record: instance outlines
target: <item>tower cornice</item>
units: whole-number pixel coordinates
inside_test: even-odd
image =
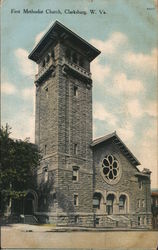
[[[80,46],[85,52],[90,61],[94,60],[100,53],[100,51],[86,41],[75,33],[66,27],[58,21],[55,21],[55,22],[42,38],[36,46],[29,55],[28,58],[36,62],[39,60],[41,50],[51,41],[54,43],[57,41],[62,39],[62,41],[67,39],[74,42],[76,44]]]

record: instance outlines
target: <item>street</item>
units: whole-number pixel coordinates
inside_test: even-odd
[[[34,226],[26,225],[15,225],[13,226],[5,226],[1,228],[1,247],[4,248],[69,248],[85,248],[96,249],[100,248],[105,249],[121,249],[119,250],[128,249],[137,249],[155,250],[158,242],[158,231],[122,231],[92,232],[51,232],[51,227]]]

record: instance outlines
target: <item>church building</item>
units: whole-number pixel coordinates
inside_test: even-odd
[[[138,168],[140,163],[115,132],[94,140],[92,134],[92,79],[91,75],[90,64],[101,52],[93,46],[59,22],[57,20],[39,42],[30,54],[29,59],[33,60],[38,66],[38,72],[35,76],[36,96],[35,137],[35,141],[42,153],[43,157],[37,172],[38,196],[34,195],[34,213],[39,219],[47,218],[47,222],[62,226],[102,227],[107,228],[151,228],[151,222],[150,177],[150,172],[147,168],[140,172]]]

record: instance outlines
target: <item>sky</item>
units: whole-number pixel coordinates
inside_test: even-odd
[[[96,138],[115,131],[141,163],[139,169],[148,168],[152,171],[151,178],[151,188],[158,188],[157,141],[157,48],[157,10],[156,1],[152,0],[80,0],[76,1],[70,0],[3,0],[1,6],[1,20],[2,24],[1,31],[2,36],[1,43],[1,84],[2,124],[4,127],[7,122],[12,128],[12,137],[20,139],[30,138],[30,141],[34,142],[35,97],[34,80],[34,76],[37,72],[37,68],[35,63],[28,59],[28,55],[46,32],[57,19],[62,23],[101,51],[101,53],[91,64],[91,68],[93,83],[93,137]],[[27,9],[42,12],[37,14],[27,14],[23,12]],[[72,13],[76,10],[76,14]]]

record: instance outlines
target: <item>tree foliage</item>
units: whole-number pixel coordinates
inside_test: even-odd
[[[0,128],[0,144],[1,152],[0,175],[0,180],[1,202],[1,210],[4,210],[5,205],[8,201],[8,199],[19,199],[22,197],[24,197],[28,188],[35,188],[36,184],[35,181],[36,169],[39,164],[41,157],[39,152],[37,148],[34,144],[30,143],[28,139],[24,140],[25,141],[19,140],[14,140],[10,138],[11,129],[7,124],[6,127]]]

